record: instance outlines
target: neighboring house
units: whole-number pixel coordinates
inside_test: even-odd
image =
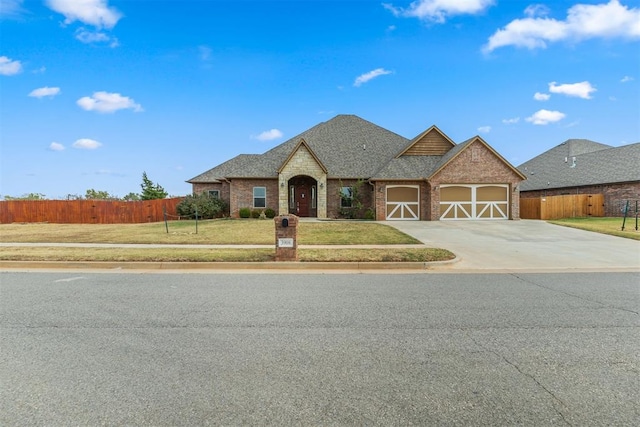
[[[194,193],[209,192],[229,202],[231,217],[237,217],[240,208],[264,209],[271,208],[278,214],[295,214],[301,217],[338,218],[349,212],[356,196],[377,220],[502,219],[519,219],[519,184],[526,177],[478,136],[457,145],[434,125],[411,141],[354,115],[339,115],[329,121],[321,123],[260,155],[239,155],[187,181],[192,184]]]
[[[528,179],[520,185],[521,198],[531,198],[571,194],[603,194],[605,201],[605,216],[620,216],[627,200],[635,201],[640,199],[640,143],[615,147],[584,139],[570,139],[517,167]]]

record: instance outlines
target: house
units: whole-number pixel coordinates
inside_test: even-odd
[[[520,185],[520,198],[532,198],[572,194],[604,194],[604,216],[621,216],[627,200],[635,201],[640,199],[640,143],[615,147],[585,139],[570,139],[517,167],[528,179]]]
[[[434,125],[410,140],[354,115],[339,115],[317,125],[262,154],[239,155],[189,180],[195,193],[209,192],[229,202],[231,217],[237,217],[241,208],[263,209],[271,208],[278,214],[295,214],[301,217],[336,218],[349,215],[361,205],[377,220],[404,220],[519,219],[519,185],[525,176],[478,136],[457,144]]]

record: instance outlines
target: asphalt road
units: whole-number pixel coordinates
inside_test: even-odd
[[[81,271],[59,273],[0,272],[0,426],[120,425],[438,425],[635,425],[640,417],[640,273],[506,274],[360,274],[294,275],[93,273]]]

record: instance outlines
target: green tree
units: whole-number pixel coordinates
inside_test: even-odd
[[[29,194],[24,194],[20,196],[15,197],[11,196],[4,196],[5,201],[6,200],[45,200],[47,199],[45,195],[41,193],[27,193]]]
[[[142,176],[143,181],[141,185],[142,190],[141,197],[142,200],[162,199],[167,198],[168,194],[162,186],[151,181],[147,176],[145,171]]]
[[[90,200],[111,200],[116,198],[108,193],[107,191],[99,191],[92,189],[87,189],[85,195],[85,199]]]
[[[139,194],[131,192],[129,193],[123,197],[123,200],[128,201],[137,201],[141,200],[141,198],[140,194]]]

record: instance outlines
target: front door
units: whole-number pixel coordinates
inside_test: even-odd
[[[295,197],[296,215],[300,217],[309,217],[309,211],[310,189],[308,183],[304,182],[296,186],[295,191]]]

